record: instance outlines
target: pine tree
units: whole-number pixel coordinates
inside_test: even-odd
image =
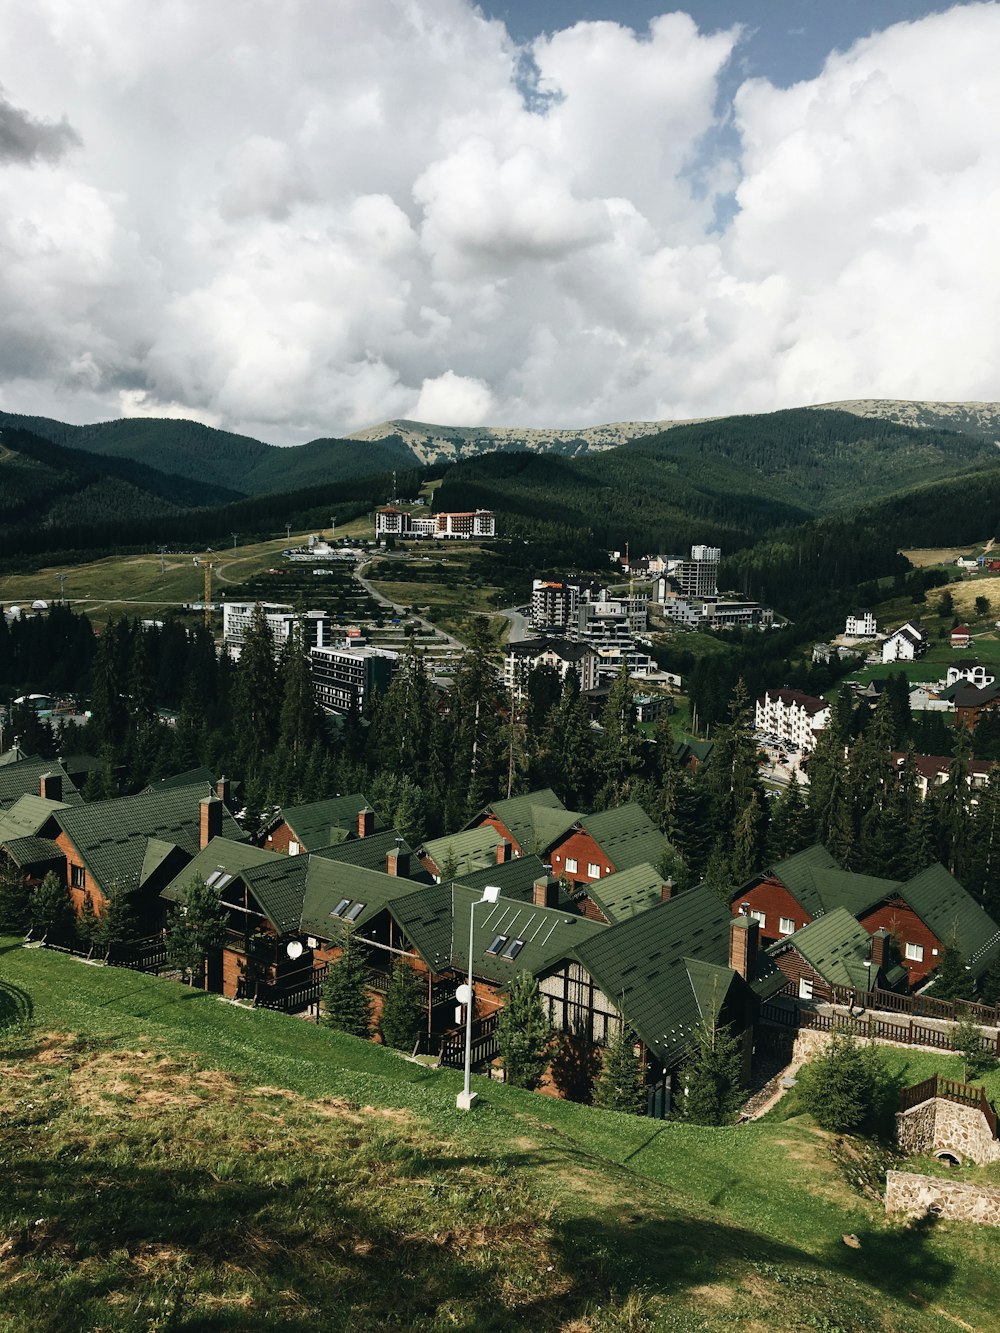
[[[500,1056],[504,1067],[506,1081],[513,1086],[533,1090],[538,1087],[548,1063],[553,1032],[546,1015],[543,1001],[533,976],[528,971],[520,971],[515,975],[507,989],[506,1002],[498,1017],[496,1030]]]
[[[100,637],[92,666],[91,701],[93,724],[101,745],[116,757],[126,737],[129,724],[129,714],[124,667],[122,656],[122,641],[127,632],[126,622],[121,619],[109,623]]]
[[[793,769],[790,781],[773,804],[768,833],[768,858],[773,861],[780,861],[809,846],[813,839],[810,814],[805,794]]]
[[[372,1029],[371,1004],[367,987],[367,971],[361,946],[356,943],[349,928],[345,928],[340,940],[341,955],[328,964],[323,986],[324,1020],[327,1026],[359,1038],[370,1038]]]
[[[1000,908],[1000,767],[993,767],[986,787],[980,792],[977,806],[973,819],[972,841],[973,853],[973,868],[971,880],[977,886],[982,903],[988,913],[995,918]]]
[[[14,864],[4,858],[0,863],[0,932],[20,934],[28,929],[31,912],[31,891],[22,873]]]
[[[575,672],[569,672],[564,682],[563,693],[558,706],[550,715],[543,737],[543,747],[547,757],[546,781],[571,808],[589,808],[594,792],[595,746],[588,704],[581,692],[579,679]]]
[[[852,1035],[834,1031],[826,1048],[808,1067],[802,1080],[802,1099],[805,1108],[822,1128],[835,1133],[849,1133],[859,1130],[875,1111],[884,1085],[884,1076],[877,1048],[873,1045],[861,1048]]]
[[[600,802],[607,807],[615,806],[631,799],[633,786],[641,771],[643,763],[643,740],[636,720],[633,688],[629,675],[627,658],[623,657],[620,668],[610,688],[606,705],[602,713],[602,730],[597,757],[599,768],[603,778]]]
[[[223,946],[229,914],[214,890],[205,883],[199,875],[193,875],[183,890],[181,900],[168,914],[166,933],[167,956],[173,965],[185,973],[188,983],[193,985],[195,976],[201,973],[207,957]]]
[[[853,841],[847,773],[842,744],[833,727],[823,730],[809,761],[809,775],[810,781],[808,803],[816,838],[840,864],[844,864],[849,856]]]
[[[116,882],[111,887],[99,915],[93,942],[105,952],[112,948],[132,942],[138,935],[138,927],[132,895],[126,888]]]
[[[302,630],[299,622],[293,622],[283,652],[281,673],[283,694],[280,716],[279,737],[280,743],[287,748],[297,761],[306,761],[309,749],[318,738],[321,730],[321,717],[312,686],[308,655],[303,644]]]
[[[647,1101],[643,1071],[635,1053],[636,1037],[631,1028],[622,1019],[618,1024],[615,1034],[605,1051],[603,1065],[594,1086],[593,1104],[604,1109],[624,1112],[635,1115],[645,1115]]]
[[[51,935],[60,940],[72,931],[74,920],[72,905],[66,887],[55,873],[50,870],[40,883],[32,888],[29,901],[29,921],[31,932],[45,940]]]
[[[684,1090],[681,1112],[685,1119],[697,1124],[718,1126],[732,1123],[745,1098],[742,1082],[742,1049],[740,1040],[732,1035],[729,1026],[719,1026],[712,1014],[705,1014],[695,1029],[693,1047],[682,1069],[681,1077]]]
[[[954,1050],[963,1060],[963,1080],[967,1082],[979,1073],[985,1062],[985,1053],[983,1045],[983,1034],[980,1026],[970,1014],[964,1014],[951,1030],[951,1045]]]
[[[971,819],[972,797],[969,770],[971,754],[971,740],[967,729],[960,725],[956,730],[955,750],[949,769],[948,779],[940,790],[939,825],[939,847],[948,871],[960,880],[965,879],[971,855]]]
[[[733,833],[733,847],[731,859],[731,873],[735,885],[741,885],[747,882],[755,872],[760,869],[762,854],[762,831],[765,815],[756,791],[752,791],[749,800],[737,818]]]
[[[234,711],[244,772],[256,771],[263,759],[271,753],[278,735],[278,697],[273,636],[261,604],[256,604],[246,632],[239,659],[235,685]]]
[[[931,993],[935,999],[951,999],[972,998],[973,989],[970,974],[966,968],[965,959],[957,940],[953,939],[944,945],[940,962],[934,974]]]
[[[425,1005],[419,982],[412,968],[402,960],[397,960],[394,966],[389,987],[385,994],[380,1022],[380,1028],[384,1042],[395,1048],[408,1051],[412,1049],[426,1017]]]
[[[76,923],[77,934],[88,949],[88,953],[92,952],[96,939],[99,919],[96,913],[92,896],[88,889],[85,894],[81,910]]]
[[[498,651],[488,619],[476,615],[471,623],[466,652],[458,669],[450,695],[449,725],[452,751],[452,789],[466,820],[483,806],[500,788],[504,752],[502,729],[500,688],[498,682]]]

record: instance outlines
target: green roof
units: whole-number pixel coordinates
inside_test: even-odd
[[[418,954],[433,972],[440,973],[451,969],[452,914],[452,885],[445,883],[426,887],[421,891],[393,901],[389,906],[392,917]]]
[[[301,912],[308,857],[291,857],[223,837],[214,839],[187,864],[162,891],[160,896],[172,902],[180,901],[193,876],[198,875],[206,884],[215,876],[211,886],[221,895],[227,892],[234,881],[242,881],[253,896],[260,909],[280,933],[297,929]]]
[[[871,937],[847,909],[842,907],[825,914],[771,947],[769,953],[773,956],[788,947],[794,948],[828,984],[865,989],[868,985],[870,973],[865,960],[869,955]]]
[[[36,835],[41,831],[57,810],[67,808],[66,803],[50,801],[32,793],[21,796],[8,810],[0,813],[0,843],[4,843],[12,839]]]
[[[34,836],[23,836],[6,841],[3,848],[12,861],[22,870],[30,866],[65,860],[63,850],[52,840]]]
[[[703,884],[611,927],[577,947],[576,956],[613,1006],[623,1013],[649,1049],[667,1066],[675,1065],[688,1047],[706,999],[706,977],[718,991],[727,971],[731,914],[712,890]],[[698,963],[711,964],[721,971],[708,973],[691,968]]]
[[[147,848],[147,840],[151,838],[175,845],[193,857],[198,853],[200,836],[200,800],[215,795],[205,785],[159,792],[148,792],[56,811],[53,818],[70,839],[99,887],[106,893],[115,882],[128,889],[134,889],[141,883]],[[240,841],[245,835],[222,805],[222,834]]]
[[[817,870],[840,870],[840,866],[822,844],[815,844],[770,867],[770,873],[782,883],[812,916],[819,915],[824,909],[815,885],[813,872]]]
[[[857,917],[884,900],[900,893],[901,886],[898,881],[858,874],[841,870],[816,869],[812,871],[813,882],[824,910],[828,912],[842,906]]]
[[[308,851],[318,850],[343,841],[345,833],[349,837],[357,835],[359,811],[371,808],[365,796],[359,792],[301,805],[285,807],[280,812],[280,816],[289,826],[302,848]],[[375,812],[373,832],[385,831],[385,822]]]
[[[501,865],[492,865],[479,870],[457,876],[456,880],[466,887],[481,892],[486,885],[497,885],[501,890],[502,897],[532,902],[534,887],[534,881],[549,874],[540,858],[534,855],[515,857]],[[560,890],[560,905],[572,910],[572,898],[561,885]]]
[[[644,864],[657,864],[664,853],[664,836],[639,804],[632,802],[598,814],[581,816],[579,821],[584,829],[597,843],[613,865],[614,871],[619,872]]]
[[[588,885],[585,891],[612,924],[645,911],[662,901],[661,892],[664,881],[662,876],[656,868],[648,863],[642,863],[629,869],[618,872]]]
[[[492,813],[507,828],[522,851],[527,854],[543,852],[547,844],[542,841],[552,823],[552,812],[565,812],[565,806],[552,789],[544,788],[519,796],[493,802],[482,814]],[[549,817],[546,821],[545,811],[549,811]]]
[[[426,883],[395,876],[325,858],[311,857],[300,859],[309,863],[301,912],[301,930],[324,939],[336,939],[343,922],[359,931],[379,913],[398,900],[416,894],[428,892],[430,887]],[[356,904],[361,904],[361,911],[350,920],[346,915]],[[347,903],[340,915],[334,915],[335,910],[345,898]]]
[[[194,875],[199,875],[205,883],[215,871],[221,871],[235,878],[250,867],[268,862],[275,859],[291,859],[250,844],[225,837],[219,837],[211,840],[206,848],[199,850],[195,856],[162,890],[160,896],[172,902],[180,901],[183,891]]]
[[[411,847],[395,829],[388,829],[383,832],[370,835],[364,839],[354,838],[311,852],[313,856],[385,872],[388,852],[398,849],[411,855],[411,878],[418,878],[425,882],[430,882],[430,878],[420,865]]]
[[[217,780],[213,770],[204,765],[184,772],[172,775],[156,780],[149,784],[149,790],[160,791],[189,786],[205,784],[210,785],[214,788]]]
[[[595,935],[609,931],[609,926],[555,908],[535,907],[532,903],[502,897],[494,904],[485,904],[474,911],[473,976],[506,983],[521,969],[540,976],[571,955],[576,947]],[[452,884],[452,925],[451,956],[453,966],[463,971],[468,969],[469,917],[472,904],[481,900],[481,893]],[[514,958],[503,958],[504,949],[516,939],[524,942]],[[490,945],[499,939],[505,941],[496,954],[488,952]]]
[[[940,863],[935,863],[902,885],[899,890],[900,895],[943,944],[950,947],[955,943],[975,978],[989,967],[1000,950],[1000,927]]]
[[[58,761],[32,758],[0,767],[0,810],[11,806],[22,796],[28,794],[39,795],[41,777],[50,773],[62,779],[62,802],[67,805],[83,805],[82,797],[66,771]]]
[[[496,865],[496,849],[504,839],[491,824],[485,824],[477,827],[426,842],[421,849],[421,855],[432,862],[439,876],[445,877],[445,868],[450,864],[453,868],[448,878]]]

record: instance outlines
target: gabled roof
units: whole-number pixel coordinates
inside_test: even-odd
[[[389,829],[362,839],[352,838],[325,848],[313,850],[310,855],[385,873],[388,853],[396,849],[411,855],[411,878],[419,879],[426,883],[430,882],[430,877],[417,862],[412,848],[395,829]]]
[[[814,869],[811,873],[823,910],[827,912],[843,907],[856,917],[872,908],[877,904],[898,894],[902,885],[897,881],[840,870]]]
[[[296,806],[284,807],[278,814],[289,826],[302,847],[309,851],[318,850],[343,841],[345,836],[356,836],[359,812],[371,808],[365,796],[359,792]],[[375,812],[373,832],[385,831],[386,824]]]
[[[822,844],[815,844],[772,866],[769,873],[788,889],[793,896],[813,917],[824,910],[815,885],[812,872],[817,869],[826,870],[839,870],[840,866]]]
[[[486,904],[474,911],[472,971],[475,976],[503,983],[509,982],[518,971],[526,970],[539,977],[573,954],[575,947],[593,936],[608,931],[609,927],[576,914],[501,897],[495,904]],[[452,936],[450,946],[452,964],[460,970],[468,969],[469,917],[472,904],[481,899],[481,894],[454,883],[452,889]],[[504,958],[504,950],[515,941],[522,941],[522,945],[512,957]],[[497,939],[505,941],[496,953],[487,952]]]
[[[426,883],[395,876],[328,859],[310,856],[290,859],[309,864],[301,910],[301,929],[317,937],[336,940],[344,923],[359,931],[378,914],[397,900],[430,891]],[[351,918],[346,915],[356,904],[361,904],[361,910]],[[345,898],[348,904],[338,916],[334,911]]]
[[[869,969],[864,960],[869,956],[870,937],[846,908],[836,908],[771,947],[768,951],[772,957],[790,947],[796,950],[827,984],[866,989],[869,981]]]
[[[37,795],[27,794],[22,796],[7,810],[0,813],[0,843],[5,843],[11,839],[37,835],[51,819],[57,810],[67,808],[66,803],[50,801]]]
[[[214,839],[187,864],[161,892],[161,897],[177,903],[193,876],[198,876],[222,897],[232,899],[233,885],[242,881],[269,921],[282,933],[299,928],[308,858],[291,857],[221,837]]]
[[[534,880],[547,876],[548,872],[540,858],[532,854],[513,858],[505,863],[492,865],[456,876],[456,880],[466,887],[481,892],[486,885],[500,886],[502,897],[529,901],[533,900]],[[562,888],[560,894],[561,903],[571,910],[571,898]]]
[[[587,894],[602,912],[609,922],[614,923],[645,911],[662,901],[663,877],[656,868],[648,863],[642,863],[594,882],[587,886]]]
[[[945,946],[956,944],[975,979],[989,967],[1000,951],[1000,927],[940,863],[935,863],[900,886],[899,894]]]
[[[223,836],[212,839],[206,848],[199,850],[192,860],[162,890],[160,896],[172,902],[180,901],[183,891],[194,875],[199,875],[205,883],[217,870],[236,879],[248,868],[277,859],[291,859],[258,847],[252,843],[237,841]]]
[[[307,858],[278,855],[275,860],[249,866],[241,872],[240,877],[270,922],[282,933],[298,929],[303,912],[305,887],[308,869]]]
[[[0,755],[0,768],[21,762],[28,759],[36,758],[37,756],[31,755],[24,751],[18,743],[14,743],[9,750]]]
[[[431,861],[440,875],[444,875],[444,867],[451,865],[450,878],[496,865],[496,849],[504,839],[491,824],[485,824],[426,842],[420,850],[422,855]]]
[[[67,805],[80,806],[84,799],[59,761],[31,758],[0,767],[0,808],[4,809],[10,807],[24,794],[40,795],[40,780],[43,775],[50,774],[60,776],[62,783],[62,802]]]
[[[200,800],[215,795],[207,785],[157,792],[148,792],[56,811],[53,818],[70,839],[96,883],[106,892],[116,882],[126,889],[134,889],[141,883],[148,839],[152,838],[178,846],[192,857],[198,853],[200,836]],[[222,834],[236,841],[243,840],[243,832],[222,805]]]
[[[542,852],[546,847],[539,845],[536,835],[536,821],[543,810],[554,812],[565,812],[565,807],[554,791],[546,787],[518,797],[508,798],[491,803],[474,822],[478,823],[485,815],[492,814],[508,829],[519,846],[527,853]]]
[[[444,883],[426,887],[420,892],[393,900],[387,907],[394,920],[428,967],[434,972],[443,972],[451,969],[452,911],[452,884]],[[481,890],[474,895],[480,897]]]
[[[727,967],[731,914],[710,888],[702,885],[609,928],[578,946],[575,955],[614,1007],[624,1013],[641,1038],[665,1065],[675,1064],[687,1048],[701,1016],[700,1004],[705,1000],[706,978],[715,977],[716,990],[721,989],[722,973],[732,973]],[[697,972],[694,984],[689,969],[700,961],[721,969],[720,973]]]
[[[642,864],[655,864],[661,859],[664,849],[664,836],[639,804],[631,802],[619,807],[592,815],[582,816],[579,821],[582,827],[594,840],[611,861],[615,871],[627,870]]]
[[[10,858],[21,870],[54,862],[64,862],[65,858],[61,848],[52,840],[34,836],[24,836],[11,839],[4,843],[4,850]]]
[[[207,784],[214,787],[217,779],[213,771],[205,765],[183,772],[152,781],[147,790],[160,791],[200,784]]]

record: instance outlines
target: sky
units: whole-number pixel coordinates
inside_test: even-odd
[[[927,4],[912,0],[700,0],[679,9],[642,0],[224,0],[0,0],[0,408],[82,422],[129,416],[184,416],[286,445],[404,417],[447,425],[578,427],[610,421],[688,418],[865,397],[977,400],[1000,399],[1000,134],[1000,3]]]

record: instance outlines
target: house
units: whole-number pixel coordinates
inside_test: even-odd
[[[949,756],[934,756],[914,753],[912,757],[916,775],[916,783],[922,798],[925,798],[929,789],[943,786],[949,779],[952,760]],[[993,761],[983,761],[971,759],[967,761],[969,784],[975,791],[985,786],[994,765]],[[907,755],[901,752],[893,752],[892,758],[898,774],[902,776]]]
[[[532,853],[543,855],[555,839],[571,826],[576,816],[567,810],[553,790],[545,788],[521,796],[494,801],[471,820],[466,828],[490,824],[503,839],[511,844],[515,857]]]
[[[956,727],[964,725],[970,732],[975,729],[982,713],[996,711],[1000,706],[1000,685],[995,683],[981,688],[958,683],[940,692],[940,697],[951,702],[954,709]]]
[[[417,852],[421,863],[436,881],[451,880],[464,874],[500,864],[512,857],[513,847],[492,824],[489,823],[426,842]]]
[[[587,885],[573,895],[577,910],[592,919],[611,925],[648,910],[662,901],[668,901],[674,894],[674,885],[649,863],[642,863]]]
[[[8,809],[0,814],[0,849],[10,864],[30,883],[38,882],[50,871],[54,871],[65,881],[66,865],[64,852],[52,838],[40,836],[56,811],[68,808],[65,803],[25,793]]]
[[[877,633],[877,621],[874,613],[866,609],[856,609],[847,615],[845,627],[845,637],[859,639],[873,639]]]
[[[963,659],[952,663],[947,667],[946,682],[946,687],[962,682],[981,688],[994,684],[996,680],[996,674],[990,669],[974,659]]]
[[[970,631],[966,625],[958,625],[952,629],[950,637],[950,644],[952,648],[957,649],[967,648],[971,640]]]
[[[929,645],[926,635],[923,630],[912,622],[908,622],[890,633],[883,641],[881,647],[881,662],[886,663],[900,661],[911,661],[923,656],[927,651]]]
[[[979,566],[979,560],[975,555],[971,555],[959,556],[955,562],[956,566],[964,571],[969,572],[975,571]]]
[[[577,676],[582,690],[589,690],[597,685],[598,656],[588,645],[563,638],[538,637],[534,639],[517,641],[507,645],[504,658],[503,684],[518,699],[524,697],[530,672],[536,668],[545,666],[553,668],[563,681],[571,671]]]
[[[905,970],[894,961],[890,935],[883,930],[869,936],[846,908],[837,908],[769,948],[769,955],[785,976],[795,985],[798,999],[828,1001],[834,998],[834,987],[863,992],[877,988],[898,989],[906,980]]]
[[[317,851],[343,842],[349,838],[363,839],[386,830],[386,825],[361,792],[279,809],[264,826],[259,836],[260,845],[267,850],[295,855],[302,851]]]
[[[806,753],[813,749],[819,732],[829,724],[830,706],[826,700],[814,697],[797,690],[780,689],[768,691],[755,702],[755,726],[758,732],[777,736],[781,741]]]
[[[663,835],[638,803],[629,803],[614,809],[591,815],[574,815],[572,824],[554,839],[544,850],[549,856],[554,874],[562,876],[572,884],[579,887],[643,864],[657,864],[663,856],[665,845]]]
[[[8,809],[27,793],[72,806],[84,804],[82,796],[66,769],[59,761],[41,759],[34,757],[24,757],[15,762],[0,765],[0,810]]]

